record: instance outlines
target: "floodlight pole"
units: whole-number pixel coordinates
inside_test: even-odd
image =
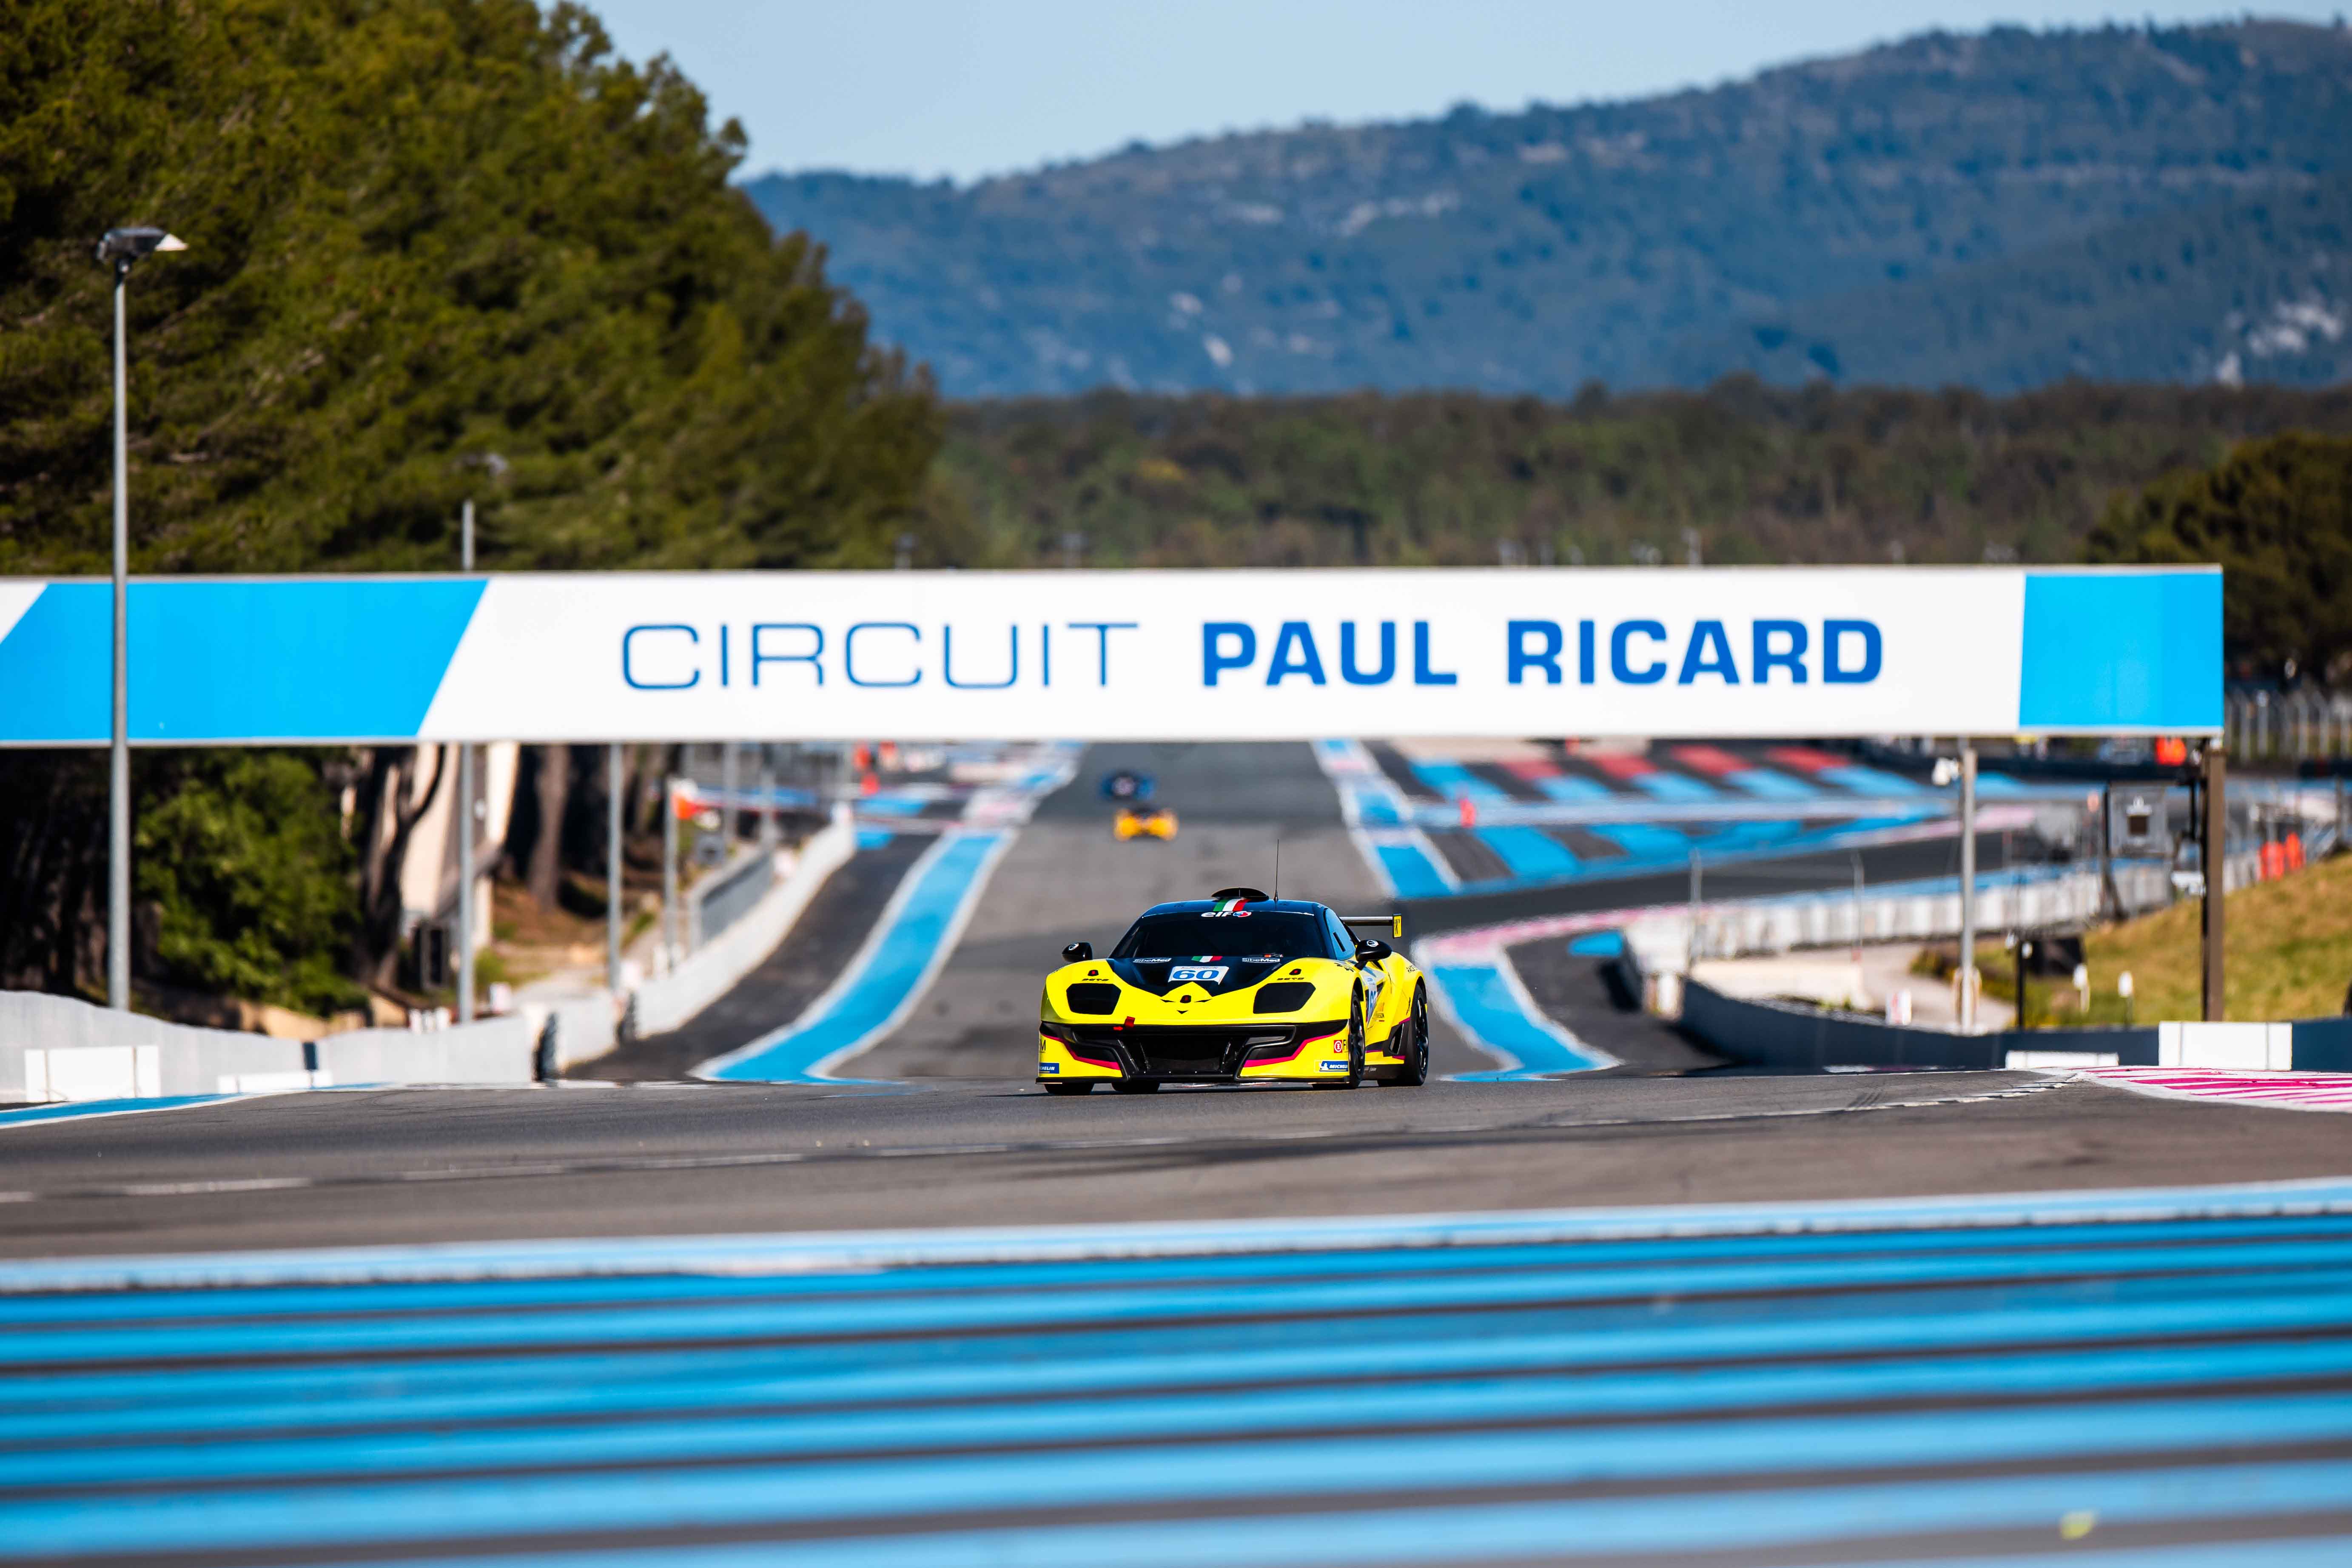
[[[2226,889],[2226,759],[2224,743],[2217,737],[2201,748],[2203,813],[2200,856],[2203,882],[2202,915],[2201,1015],[2206,1022],[2221,1022],[2225,1017],[2224,907]]]
[[[674,966],[678,957],[679,931],[677,911],[679,837],[677,814],[680,780],[674,775],[666,779],[663,793],[664,839],[663,937],[665,969]]]
[[[111,228],[100,237],[93,257],[111,268],[114,277],[112,595],[108,900],[108,990],[110,1008],[127,1012],[131,1005],[131,809],[127,730],[127,581],[128,546],[126,280],[134,264],[151,254],[185,250],[185,243],[161,228],[148,226]]]
[[[624,867],[623,854],[624,763],[622,743],[610,742],[607,750],[607,902],[606,960],[608,991],[617,996],[622,990]]]
[[[475,1016],[475,838],[477,828],[473,745],[461,742],[458,748],[457,869],[457,1017],[460,1024],[472,1022]],[[461,568],[470,574],[475,564],[475,505],[469,498],[463,502],[461,516]]]
[[[108,993],[110,1008],[127,1012],[131,1005],[130,920],[130,784],[127,741],[127,405],[126,289],[131,259],[119,257],[114,263],[113,449],[111,717],[110,771]]]
[[[720,864],[724,864],[733,853],[737,838],[738,824],[736,801],[739,783],[739,742],[732,741],[722,742],[721,791],[723,802],[720,811],[722,851]]]
[[[1960,929],[1958,1024],[1963,1031],[1973,1031],[1977,1023],[1977,997],[1974,958],[1977,926],[1976,793],[1978,760],[1972,739],[1959,738]]]

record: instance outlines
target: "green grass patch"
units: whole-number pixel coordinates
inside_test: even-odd
[[[2225,911],[2226,1016],[2232,1021],[2276,1021],[2336,1016],[2345,1010],[2347,985],[2352,984],[2352,855],[2341,855],[2279,880],[2246,887],[2228,896]],[[2092,932],[2085,937],[2085,958],[2092,975],[2092,1023],[2122,1023],[2125,1010],[2116,993],[2117,977],[2126,970],[2134,975],[2137,1022],[2200,1017],[2200,907],[2190,900],[2162,911]]]

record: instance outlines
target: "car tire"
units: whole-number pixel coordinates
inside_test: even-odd
[[[1041,1085],[1046,1094],[1054,1096],[1076,1096],[1089,1093],[1093,1086],[1089,1081],[1045,1083]]]
[[[1338,1081],[1324,1080],[1317,1083],[1316,1088],[1330,1089],[1355,1089],[1364,1081],[1366,1051],[1365,1023],[1362,994],[1360,991],[1352,1003],[1348,1035],[1349,1067],[1347,1078]]]
[[[1404,1048],[1398,1053],[1403,1059],[1403,1064],[1391,1078],[1382,1080],[1388,1087],[1419,1087],[1426,1083],[1429,1076],[1430,1058],[1427,999],[1424,988],[1417,984],[1408,1019],[1399,1027],[1399,1033],[1408,1037],[1402,1043]]]
[[[1111,1086],[1115,1092],[1122,1094],[1140,1094],[1156,1093],[1162,1086],[1157,1080],[1135,1080],[1120,1079],[1113,1081]]]

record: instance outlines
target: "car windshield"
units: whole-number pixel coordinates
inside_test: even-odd
[[[1130,927],[1110,955],[1113,959],[1134,960],[1220,957],[1327,957],[1327,943],[1318,919],[1299,912],[1252,910],[1223,914],[1203,911],[1146,916]]]

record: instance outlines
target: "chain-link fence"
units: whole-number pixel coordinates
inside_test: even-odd
[[[2243,762],[2284,762],[2352,756],[2352,694],[2304,688],[2290,691],[2253,689],[2230,691],[2224,700],[2227,739],[2232,759]]]

